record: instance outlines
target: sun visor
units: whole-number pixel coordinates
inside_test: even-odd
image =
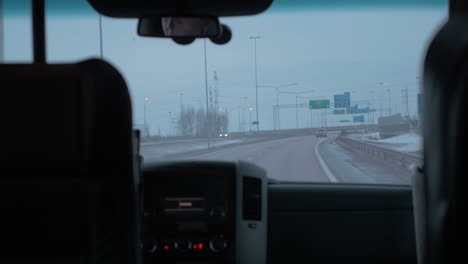
[[[171,16],[211,16],[218,17],[255,15],[264,11],[270,6],[273,0],[150,0],[88,0],[89,3],[100,13],[106,16],[118,18],[133,18],[148,17]]]

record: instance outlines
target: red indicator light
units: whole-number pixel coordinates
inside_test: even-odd
[[[163,249],[164,247],[164,250],[169,250],[169,246],[168,245],[164,245]]]
[[[193,248],[196,249],[198,248],[198,245],[194,244],[196,245],[193,245]]]
[[[201,251],[204,247],[203,243],[199,243],[198,246],[198,247]]]

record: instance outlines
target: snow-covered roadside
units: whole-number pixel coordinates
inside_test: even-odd
[[[414,133],[408,133],[397,136],[384,139],[380,139],[379,133],[371,133],[369,134],[353,134],[349,135],[350,138],[367,142],[374,144],[376,144],[389,149],[401,152],[414,153],[421,153],[423,148],[422,136]]]

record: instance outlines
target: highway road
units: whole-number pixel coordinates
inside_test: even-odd
[[[230,161],[245,160],[258,165],[266,169],[269,177],[276,180],[298,182],[327,182],[360,183],[409,184],[409,177],[403,176],[399,172],[346,149],[336,144],[335,139],[336,135],[329,135],[329,138],[317,138],[313,136],[299,136],[272,140],[248,144],[228,146],[220,150],[202,154],[187,154],[169,158],[173,160],[215,160]]]
[[[303,136],[299,137],[295,137],[238,146],[193,157],[192,159],[203,160],[212,159],[228,161],[245,160],[256,164],[266,169],[269,177],[277,180],[296,181],[331,182],[331,180],[324,171],[315,152],[315,146],[323,139],[318,139],[313,136]]]

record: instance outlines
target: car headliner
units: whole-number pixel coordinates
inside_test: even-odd
[[[274,0],[274,1],[268,12],[283,11],[291,11],[309,9],[330,9],[371,8],[399,8],[403,7],[408,8],[424,8],[443,7],[448,5],[448,0]],[[60,16],[64,15],[68,16],[73,15],[78,15],[78,16],[90,14],[92,9],[86,0],[45,0],[48,15]],[[29,0],[8,0],[3,2],[3,9],[6,14],[24,15],[29,14],[31,4]]]

